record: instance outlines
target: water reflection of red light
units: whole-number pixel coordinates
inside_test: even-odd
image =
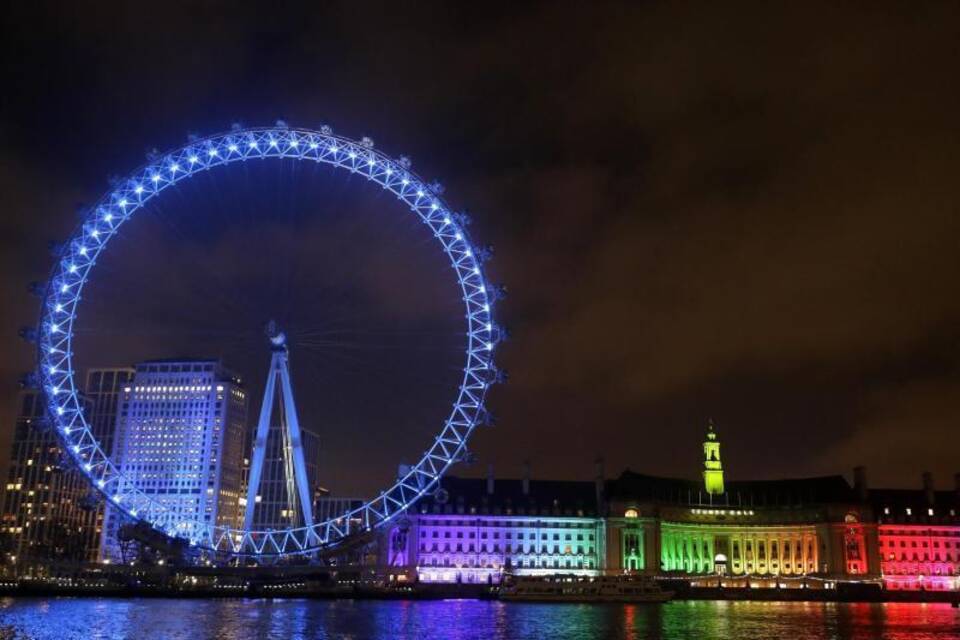
[[[624,606],[624,628],[626,632],[625,637],[630,638],[635,637],[636,611],[636,605],[628,604]]]

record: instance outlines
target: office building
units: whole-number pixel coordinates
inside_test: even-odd
[[[176,523],[171,534],[189,539],[198,538],[192,523],[237,527],[243,462],[243,440],[246,427],[247,397],[240,378],[213,360],[158,360],[137,364],[133,378],[123,389],[120,399],[112,458],[118,469],[128,481],[167,509]],[[116,533],[125,518],[114,505],[107,508],[107,529],[101,554],[104,559],[116,560],[124,557]]]

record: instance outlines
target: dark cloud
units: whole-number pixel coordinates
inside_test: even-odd
[[[512,473],[527,456],[542,475],[584,476],[595,453],[606,454],[608,465],[693,476],[700,433],[708,415],[719,423],[732,473],[740,477],[836,472],[866,461],[877,482],[906,482],[928,467],[943,479],[958,466],[952,440],[960,388],[959,211],[955,183],[960,163],[957,13],[952,5],[686,6],[674,4],[554,3],[497,10],[440,5],[405,7],[344,4],[321,12],[260,12],[213,3],[167,11],[130,6],[15,10],[4,38],[0,170],[4,333],[30,322],[36,306],[22,286],[45,273],[47,240],[68,234],[74,205],[97,197],[105,176],[137,165],[149,146],[175,146],[186,131],[217,131],[235,119],[257,124],[281,117],[309,126],[328,121],[347,134],[373,136],[388,153],[409,153],[425,178],[442,177],[453,205],[473,208],[476,235],[497,245],[492,274],[512,292],[500,311],[514,336],[501,355],[512,379],[492,397],[500,426],[477,435],[477,451]],[[438,297],[408,284],[426,266],[410,262],[407,277],[394,267],[418,254],[352,256],[341,248],[336,265],[353,265],[351,284],[385,314],[412,309],[421,322]],[[233,264],[249,272],[219,275],[226,282],[256,276],[254,266],[231,257],[246,241],[227,235],[178,255],[179,271]],[[9,425],[16,372],[30,367],[30,350],[7,338],[0,370],[8,391],[0,402]],[[263,236],[294,263],[313,264],[310,249],[279,227]]]

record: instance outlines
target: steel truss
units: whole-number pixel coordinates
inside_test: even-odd
[[[407,158],[395,160],[376,150],[369,138],[357,141],[333,134],[327,126],[318,131],[288,127],[279,123],[276,127],[240,129],[192,141],[184,147],[159,155],[121,181],[98,201],[63,249],[48,281],[37,332],[39,376],[56,432],[91,483],[122,511],[172,536],[184,537],[193,545],[228,554],[259,555],[305,554],[366,532],[391,520],[432,489],[450,466],[465,457],[467,440],[477,425],[485,421],[484,399],[489,386],[499,379],[492,353],[502,333],[492,320],[492,305],[496,291],[484,280],[481,255],[471,244],[465,226],[469,222],[465,215],[454,213],[441,198],[441,187],[427,184],[412,172]],[[168,188],[199,173],[244,160],[290,159],[316,162],[357,174],[393,193],[427,226],[448,257],[460,287],[465,310],[467,341],[462,380],[450,413],[438,435],[418,463],[386,490],[354,510],[311,526],[272,531],[238,529],[182,519],[140,489],[117,469],[92,433],[82,409],[75,378],[72,347],[75,323],[83,289],[101,252],[133,214]]]
[[[243,528],[249,530],[253,523],[257,504],[256,497],[259,490],[266,453],[271,420],[278,382],[280,386],[279,390],[283,399],[282,412],[284,418],[281,425],[284,445],[282,449],[285,465],[285,476],[289,506],[293,510],[295,502],[299,504],[299,510],[306,528],[313,526],[312,502],[305,463],[299,419],[294,400],[289,370],[289,352],[284,335],[271,320],[268,330],[272,348],[272,356],[252,452]]]

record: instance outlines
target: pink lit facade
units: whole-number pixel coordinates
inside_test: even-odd
[[[957,488],[951,492],[934,490],[932,478],[928,473],[923,475],[923,491],[880,490],[870,493],[878,521],[878,548],[884,585],[887,590],[928,591],[960,590],[960,489],[960,477],[956,478]]]
[[[891,591],[960,591],[960,491],[933,491],[931,478],[925,477],[924,490],[869,490],[861,468],[852,486],[841,475],[797,480],[726,481],[723,494],[710,494],[691,481],[642,475],[627,471],[615,479],[578,482],[444,478],[441,491],[410,510],[380,541],[389,551],[379,557],[385,571],[396,579],[431,583],[498,584],[505,574],[586,576],[639,573],[684,580],[701,586],[832,589],[843,583],[854,583]]]
[[[960,588],[960,526],[943,526],[885,525],[880,527],[880,539],[881,567],[886,588],[893,590],[956,590]]]

